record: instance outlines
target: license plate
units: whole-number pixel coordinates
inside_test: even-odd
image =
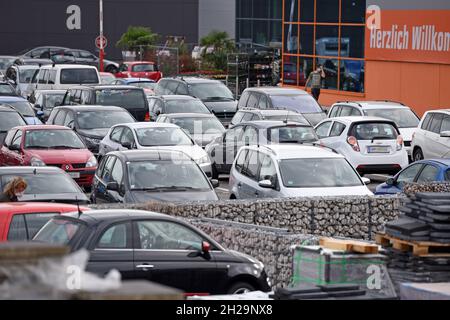
[[[68,173],[71,177],[75,179],[80,178],[80,173],[78,172],[68,172]]]
[[[372,146],[368,147],[368,153],[390,153],[390,147],[386,146]]]

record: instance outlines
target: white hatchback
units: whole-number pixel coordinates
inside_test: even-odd
[[[409,165],[408,155],[403,143],[403,139],[395,122],[390,120],[374,117],[340,117],[325,120],[318,124],[315,128],[322,144],[335,150],[346,157],[347,159],[360,174],[373,173],[384,173],[392,175]]]

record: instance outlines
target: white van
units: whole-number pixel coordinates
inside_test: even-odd
[[[100,84],[100,77],[97,68],[93,66],[64,64],[62,65],[50,65],[42,66],[35,74],[30,84],[31,88],[30,92],[34,92],[34,90],[39,90],[68,89],[74,85],[87,84]]]

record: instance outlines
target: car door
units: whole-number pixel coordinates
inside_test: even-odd
[[[12,139],[10,144],[3,148],[4,152],[5,165],[8,166],[20,166],[24,165],[24,155],[22,151],[22,140],[23,134],[22,130],[17,130]],[[14,149],[16,150],[11,150]]]
[[[317,126],[315,129],[316,132],[319,138],[325,142],[327,137],[329,137],[330,130],[332,125],[333,121],[325,121]]]
[[[10,129],[12,130],[9,130],[5,137],[5,138],[1,147],[0,158],[0,166],[5,166],[8,165],[6,164],[11,162],[11,151],[9,148],[10,144],[11,146],[12,141],[18,130]]]
[[[97,233],[99,237],[95,237],[90,252],[89,262],[86,269],[103,277],[106,274],[112,269],[115,269],[119,271],[123,279],[133,279],[135,275],[134,268],[132,241],[132,226],[130,221],[123,222],[111,223],[104,227]]]
[[[63,109],[60,109],[53,119],[51,124],[50,122],[50,124],[63,126],[64,124],[65,119],[67,114],[67,110]]]
[[[443,121],[444,115],[440,113],[434,113],[429,126],[429,129],[426,134],[426,142],[423,148],[423,154],[425,159],[435,158],[439,158],[442,152],[441,150],[442,146],[440,143],[440,134]]]
[[[119,149],[119,151],[124,151],[134,149],[136,149],[136,144],[132,129],[128,128],[129,127],[124,127],[120,140]]]
[[[244,166],[241,171],[242,176],[240,181],[237,183],[237,187],[239,190],[239,199],[246,199],[259,198],[260,196],[258,181],[259,177],[259,170],[261,163],[262,154],[254,150],[249,150]]]
[[[421,171],[425,164],[419,163],[416,164],[413,164],[408,167],[399,173],[395,179],[394,183],[393,188],[394,189],[392,193],[397,193],[403,190],[405,184],[410,183],[417,181],[417,177]]]
[[[223,149],[221,154],[224,157],[220,167],[221,167],[221,172],[229,172],[234,161],[236,155],[239,149],[239,148],[243,146],[243,142],[241,138],[243,132],[244,126],[236,126],[226,132],[223,143],[222,147]]]
[[[177,222],[159,220],[142,220],[133,222],[134,254],[134,265],[136,278],[143,279],[180,289],[188,293],[209,293],[214,292],[216,280],[220,274],[215,261],[210,254],[200,254],[201,245],[205,239],[199,234],[192,229]]]
[[[338,150],[345,138],[341,137],[346,128],[346,127],[347,126],[339,121],[334,121],[331,127],[331,129],[328,136],[324,141],[327,147],[332,148]]]
[[[273,183],[273,188],[263,188],[259,187],[259,198],[274,198],[279,197],[279,185],[278,176],[275,164],[269,155],[263,155],[263,157],[260,168],[258,181],[269,180]]]
[[[102,162],[101,167],[102,169],[97,172],[94,181],[93,190],[93,196],[95,203],[99,204],[106,203],[110,203],[111,198],[107,189],[107,184],[112,181],[112,172],[116,158],[115,156],[105,156]]]
[[[431,164],[425,164],[415,180],[415,182],[421,184],[425,184],[437,181],[440,173],[440,169],[436,166]]]
[[[441,133],[437,139],[438,139],[438,148],[436,149],[437,153],[437,157],[442,158],[448,158],[450,155],[450,138],[441,136],[442,133],[446,132],[450,132],[450,116],[444,115],[444,116],[441,127],[440,132]]]
[[[124,127],[122,126],[116,126],[111,132],[109,136],[109,139],[104,139],[101,143],[100,147],[101,151],[101,154],[106,154],[112,151],[116,151],[119,150],[120,144],[120,139],[122,135]]]

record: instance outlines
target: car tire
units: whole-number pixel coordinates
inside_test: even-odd
[[[235,282],[237,283],[233,283],[228,290],[228,294],[241,294],[253,291],[255,291],[255,287],[251,284],[246,282]]]
[[[413,155],[413,160],[414,162],[419,161],[424,159],[423,153],[421,149],[422,148],[418,148],[414,150]]]
[[[218,180],[219,178],[219,174],[216,167],[216,166],[215,162],[211,167],[212,167],[212,171],[211,176],[212,174],[212,179],[214,179]]]
[[[108,72],[114,74],[118,72],[118,69],[113,65],[109,65],[105,68],[105,72]]]

